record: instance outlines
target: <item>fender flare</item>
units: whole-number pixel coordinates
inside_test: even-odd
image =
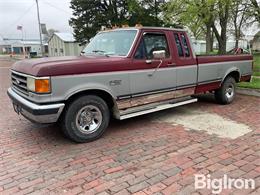
[[[117,97],[113,92],[112,90],[105,86],[100,84],[94,83],[89,83],[86,85],[84,85],[80,87],[76,87],[73,89],[66,95],[65,100],[66,101],[74,95],[75,95],[82,92],[86,92],[91,90],[95,90],[102,91],[108,94],[112,97],[112,102],[113,100],[114,105],[111,111],[112,111],[113,114],[115,118],[119,119],[119,111],[117,103]]]
[[[105,92],[109,94],[113,99],[113,101],[116,100],[116,96],[113,92],[112,90],[107,87],[106,86],[94,83],[89,83],[86,85],[78,86],[70,90],[70,92],[66,95],[65,100],[67,100],[74,95],[81,92],[93,90],[97,90]]]
[[[228,69],[222,78],[221,83],[222,84],[225,79],[229,74],[233,72],[237,72],[239,75],[238,81],[239,79],[240,81],[241,74],[240,69],[236,67],[232,67]]]

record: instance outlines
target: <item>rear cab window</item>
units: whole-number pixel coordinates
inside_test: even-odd
[[[190,53],[186,38],[184,34],[182,32],[181,37],[182,44],[184,49],[185,57],[190,57]]]
[[[184,56],[182,47],[181,42],[179,36],[179,34],[178,33],[174,33],[175,42],[176,44],[179,57],[183,57]]]
[[[171,33],[171,42],[173,46],[173,53],[175,57],[175,61],[177,66],[194,65],[196,64],[197,66],[196,58],[197,57],[193,56],[193,53],[188,36],[185,31],[179,30],[173,30]]]
[[[184,33],[182,33],[174,32],[174,36],[175,42],[177,49],[179,58],[180,57],[190,57],[190,48],[189,48],[187,39]]]

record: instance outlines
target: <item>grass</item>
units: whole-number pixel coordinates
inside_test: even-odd
[[[253,76],[255,76],[260,77],[260,72],[253,72]]]
[[[260,78],[252,78],[251,82],[242,82],[238,84],[239,87],[246,88],[256,89],[260,89]]]
[[[255,65],[254,66],[254,70],[259,72],[260,70],[260,63],[259,65],[257,64]]]
[[[260,53],[256,54],[254,54],[254,70],[258,69],[258,72],[260,72]]]

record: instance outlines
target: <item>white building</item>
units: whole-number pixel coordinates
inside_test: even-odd
[[[83,46],[80,46],[79,43],[76,42],[73,36],[73,34],[69,33],[54,33],[52,37],[49,39],[48,43],[49,55],[50,57],[55,56],[79,56],[83,48]]]
[[[194,40],[193,38],[192,42],[195,53],[199,55],[200,54],[205,54],[206,52],[206,41],[202,40]]]
[[[246,49],[246,50],[249,49],[249,41],[244,39],[240,39],[242,40],[239,40],[238,45],[239,48]],[[235,48],[235,45],[236,41],[234,40],[228,40],[227,43],[226,47],[226,51],[229,51]]]
[[[256,33],[252,41],[252,49],[255,51],[260,51],[260,31],[257,33]]]
[[[0,42],[0,49],[1,49],[0,53],[11,54],[22,54],[29,55],[40,56],[41,54],[41,46],[40,41],[30,40],[4,40]]]

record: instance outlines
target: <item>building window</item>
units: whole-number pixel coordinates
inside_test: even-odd
[[[60,51],[62,53],[65,51],[61,48]]]
[[[58,51],[56,47],[55,49],[55,53],[59,52]]]

